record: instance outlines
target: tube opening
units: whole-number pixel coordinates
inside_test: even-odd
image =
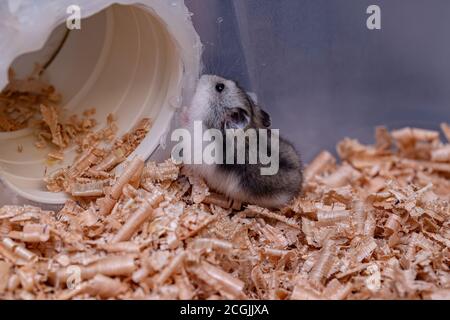
[[[51,59],[42,74],[43,79],[55,86],[56,90],[63,95],[62,105],[67,115],[80,114],[86,110],[95,108],[96,130],[104,127],[108,114],[113,113],[117,120],[118,130],[117,137],[127,132],[142,118],[147,117],[152,119],[153,125],[147,136],[135,152],[144,158],[148,158],[158,146],[161,137],[167,130],[174,112],[173,104],[181,94],[181,79],[183,75],[183,63],[177,43],[165,24],[153,10],[147,7],[115,4],[81,21],[81,30],[74,30],[67,33],[64,23],[53,30],[42,49],[17,57],[11,65],[19,79],[30,74],[36,62],[43,65]],[[36,140],[31,129],[27,128],[17,131],[0,133],[1,148],[0,153],[0,169],[4,182],[20,195],[30,200],[47,203],[62,203],[67,199],[64,194],[47,192],[43,179],[45,173],[70,165],[77,155],[74,146],[65,150],[64,161],[50,166],[46,160],[51,148],[38,149],[34,145]],[[17,152],[20,144],[22,151]]]

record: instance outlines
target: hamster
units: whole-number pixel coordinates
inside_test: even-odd
[[[232,151],[224,143],[223,162],[215,164],[194,164],[188,165],[188,170],[202,177],[210,188],[231,198],[243,202],[270,208],[282,208],[301,192],[303,178],[302,171],[302,165],[299,155],[293,146],[283,138],[279,136],[279,153],[278,172],[273,175],[261,175],[261,168],[268,166],[262,164],[259,158],[255,164],[250,164],[248,153],[243,164],[228,164],[225,160],[227,153]],[[225,140],[226,129],[242,129],[244,133],[249,129],[269,129],[271,125],[270,115],[256,105],[249,95],[235,82],[215,75],[203,75],[199,80],[187,117],[187,127],[193,129],[193,121],[201,121],[203,129],[219,129]],[[270,137],[266,140],[270,148]],[[195,153],[203,150],[194,150]],[[237,146],[233,146],[236,152]]]

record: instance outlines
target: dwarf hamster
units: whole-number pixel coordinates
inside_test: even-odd
[[[300,193],[303,179],[302,172],[302,166],[300,158],[294,147],[287,141],[279,136],[278,172],[273,175],[262,175],[260,169],[266,166],[261,163],[259,157],[256,164],[250,164],[246,155],[244,164],[229,164],[225,160],[227,153],[231,151],[224,143],[223,163],[209,165],[205,164],[189,165],[189,169],[202,177],[211,188],[233,199],[270,208],[281,208]],[[201,121],[204,129],[219,129],[224,136],[224,142],[226,129],[242,129],[244,133],[249,129],[269,129],[271,125],[270,115],[256,105],[252,99],[236,82],[213,75],[203,75],[199,81],[189,109],[188,124],[191,128],[194,121]],[[270,139],[268,138],[268,143],[270,152]],[[237,149],[236,145],[231,147]]]

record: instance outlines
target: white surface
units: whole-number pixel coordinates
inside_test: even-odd
[[[191,23],[189,14],[182,1],[141,0],[138,5],[130,6],[114,5],[82,21],[82,30],[72,30],[63,48],[44,75],[63,95],[65,107],[69,114],[78,113],[93,107],[97,110],[95,117],[99,123],[98,128],[102,127],[108,114],[114,112],[118,121],[120,135],[130,130],[139,119],[147,117],[153,118],[154,124],[146,138],[130,157],[138,155],[146,160],[156,149],[162,137],[169,128],[175,109],[190,98],[199,73],[201,46],[199,39]],[[9,49],[0,52],[0,88],[5,85],[7,69],[13,60],[21,53],[38,49],[62,20],[66,17],[65,8],[70,4],[79,4],[84,18],[108,6],[112,1],[57,1],[39,1],[39,5],[25,0],[11,13],[0,5],[0,37],[0,45]],[[66,195],[46,192],[42,179],[46,165],[45,159],[49,150],[38,150],[33,146],[34,138],[29,131],[0,134],[2,146],[0,153],[0,170],[4,183],[21,196],[27,199],[43,203],[56,204],[64,202]],[[61,165],[49,167],[48,172],[69,165],[77,154],[69,148]],[[40,54],[29,54],[16,60],[19,68],[27,65]],[[50,46],[61,35],[58,27],[47,42]],[[9,193],[4,193],[0,200],[0,204],[11,203]],[[49,19],[33,19],[44,13]],[[23,153],[17,153],[18,144],[23,145]],[[135,3],[135,1],[124,0],[119,3]],[[8,47],[3,44],[13,41]]]

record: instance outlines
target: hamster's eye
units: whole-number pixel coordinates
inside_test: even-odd
[[[216,91],[220,93],[225,89],[225,85],[222,83],[217,83],[215,87]]]

